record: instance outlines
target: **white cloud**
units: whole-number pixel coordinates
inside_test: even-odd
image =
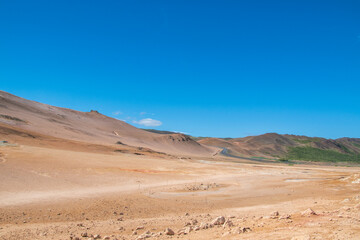
[[[134,123],[145,126],[150,127],[161,126],[162,124],[162,122],[161,121],[149,118],[144,118],[146,119],[142,119],[138,121],[133,121],[133,123]]]
[[[140,112],[139,115],[156,115],[153,113],[145,112],[144,110],[144,112]]]
[[[192,135],[190,134],[185,132],[177,131],[171,131],[173,132],[182,134],[187,135]]]
[[[118,116],[116,115],[119,115],[124,114],[120,111],[116,111],[111,114]]]

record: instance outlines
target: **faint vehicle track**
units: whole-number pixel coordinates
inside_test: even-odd
[[[0,153],[0,163],[5,163],[6,161],[6,160]]]

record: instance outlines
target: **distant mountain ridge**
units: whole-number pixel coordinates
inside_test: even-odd
[[[360,138],[347,138],[329,139],[317,137],[311,137],[294,135],[271,133],[255,136],[250,136],[242,138],[225,139],[219,138],[202,138],[197,142],[210,146],[214,146],[223,148],[227,148],[230,153],[235,156],[254,157],[279,158],[280,159],[320,161],[353,161],[360,162]]]

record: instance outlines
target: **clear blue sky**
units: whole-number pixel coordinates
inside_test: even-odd
[[[84,111],[95,109],[104,114],[124,120],[140,128],[141,124],[160,125],[151,128],[179,131],[197,136],[238,137],[273,132],[335,138],[344,136],[360,138],[360,1],[336,0],[317,1],[312,0],[276,1],[228,1],[194,0],[162,1],[134,0],[112,1],[47,1],[34,1],[0,0],[0,89],[23,97],[53,105]]]

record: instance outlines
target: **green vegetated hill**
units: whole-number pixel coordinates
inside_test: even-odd
[[[292,135],[282,135],[274,133],[263,134],[263,135],[229,139],[213,138],[204,138],[197,141],[206,145],[227,148],[232,155],[246,157],[254,157],[277,158],[283,160],[323,161],[330,162],[360,162],[360,138],[350,138],[328,139],[316,137],[312,137]]]
[[[276,158],[282,160],[298,160],[307,161],[330,162],[356,162],[360,163],[360,138],[349,138],[329,139],[317,137],[312,137],[272,133],[268,133],[262,135],[254,136],[250,136],[242,138],[222,138],[200,137],[190,137],[194,140],[205,145],[218,147],[227,149],[227,153],[234,156],[256,158]],[[145,130],[160,134],[169,134],[174,133],[169,131],[163,131],[151,129],[143,129]]]

